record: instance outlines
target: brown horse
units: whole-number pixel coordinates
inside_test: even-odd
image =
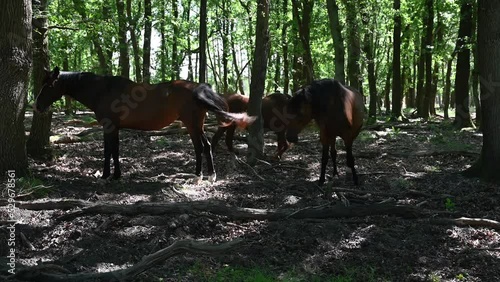
[[[343,139],[346,149],[347,166],[351,168],[354,183],[358,186],[358,177],[356,173],[352,151],[352,146],[353,142],[360,132],[363,123],[364,113],[363,97],[357,90],[343,85],[337,81],[332,79],[325,79],[315,81],[301,89],[291,98],[288,104],[288,113],[294,116],[288,124],[286,137],[289,142],[297,142],[300,131],[314,118],[320,130],[320,141],[323,147],[322,151],[321,172],[319,183],[321,186],[325,181],[325,174],[329,156],[329,152],[333,161],[334,169],[333,171],[334,175],[338,175],[336,163],[336,152],[335,143],[337,135]]]
[[[196,159],[196,175],[201,177],[202,152],[206,158],[210,180],[214,181],[216,176],[214,168],[211,146],[203,128],[207,110],[215,113],[218,119],[223,125],[228,126],[234,122],[241,127],[245,127],[256,118],[249,117],[244,113],[228,113],[224,99],[214,92],[209,85],[182,80],[177,80],[153,85],[136,83],[126,78],[115,76],[103,76],[82,72],[61,72],[57,66],[52,72],[48,72],[41,90],[35,101],[34,110],[45,111],[49,106],[63,95],[69,96],[80,102],[94,112],[99,123],[104,127],[104,166],[102,178],[108,178],[110,174],[110,158],[113,157],[114,167],[113,179],[121,176],[119,157],[119,128],[127,128],[141,130],[159,130],[177,120],[181,120],[187,128],[195,149]]]
[[[262,99],[262,114],[264,130],[276,132],[277,140],[277,148],[276,157],[279,159],[289,146],[285,136],[286,128],[286,105],[290,96],[284,94],[276,93],[267,96]],[[232,125],[227,127],[219,127],[212,139],[212,148],[215,149],[219,140],[225,132],[227,137],[225,139],[227,147],[230,152],[233,152],[233,139],[236,126]],[[239,94],[234,94],[226,98],[227,103],[229,107],[229,111],[234,113],[243,112],[247,111],[249,98]]]

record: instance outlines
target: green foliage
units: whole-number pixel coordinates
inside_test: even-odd
[[[32,176],[28,175],[20,178],[16,181],[16,185],[17,195],[26,195],[28,194],[34,198],[43,198],[47,196],[52,190],[51,186],[46,186],[42,180]]]
[[[451,198],[446,198],[445,202],[445,206],[446,210],[451,212],[455,211],[455,204]]]

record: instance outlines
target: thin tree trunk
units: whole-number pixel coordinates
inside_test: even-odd
[[[131,4],[132,0],[126,0],[126,7],[128,22],[129,31],[133,50],[134,67],[135,73],[135,80],[142,83],[142,77],[140,57],[140,51],[136,33],[138,18],[134,18],[132,14],[132,8]]]
[[[151,0],[144,0],[144,31],[143,54],[143,65],[142,70],[144,82],[149,83],[151,78],[150,68],[151,64],[151,43],[152,21]]]
[[[130,67],[128,47],[127,36],[127,21],[125,11],[125,5],[123,0],[116,0],[117,15],[119,28],[118,29],[119,58],[120,74],[123,77],[130,78]]]
[[[178,40],[181,36],[179,32],[179,17],[178,4],[176,0],[172,0],[172,4],[173,22],[174,20],[173,27],[173,36],[172,41],[173,39],[172,48],[172,74],[171,79],[174,80],[179,79],[180,73],[180,64],[178,50],[178,44],[179,44]]]
[[[390,61],[390,52],[391,48],[389,46],[387,49],[387,55],[386,59],[387,65],[387,70],[385,83],[384,90],[384,102],[385,112],[388,116],[391,112],[391,105],[390,98],[391,86],[392,68],[393,70],[392,65]]]
[[[264,143],[263,136],[263,125],[261,109],[262,97],[264,93],[268,54],[270,46],[269,29],[269,0],[258,0],[257,9],[256,37],[255,41],[254,60],[252,71],[250,90],[250,95],[248,107],[248,114],[252,116],[258,116],[257,120],[249,126],[248,133],[249,131],[248,146],[247,161],[250,165],[254,165],[257,161],[258,158],[262,156]]]
[[[314,2],[313,0],[306,0],[300,1],[296,0],[292,0],[292,9],[294,18],[298,25],[298,32],[299,42],[301,47],[300,51],[298,55],[296,63],[300,72],[295,76],[299,84],[304,85],[308,84],[312,82],[314,78],[314,71],[310,43],[310,29],[311,19]]]
[[[401,65],[401,25],[400,4],[400,0],[394,0],[393,8],[395,13],[394,14],[394,24],[393,41],[394,39],[393,50],[392,73],[393,78],[392,85],[392,105],[391,120],[398,120],[402,115],[402,98]]]
[[[230,15],[229,11],[231,8],[231,1],[222,1],[222,26],[221,30],[222,34],[221,33],[222,41],[222,75],[223,73],[222,82],[222,93],[227,94],[228,92],[228,72],[229,72],[228,68],[229,46],[228,38],[229,36],[229,23]]]
[[[345,67],[344,69],[345,61],[345,55],[344,44],[342,35],[341,30],[339,14],[339,8],[337,4],[336,0],[327,0],[327,5],[330,27],[331,35],[333,40],[334,46],[335,56],[334,60],[335,64],[335,76],[334,78],[343,84],[345,84]],[[370,117],[372,113],[370,110]],[[288,0],[284,0],[285,2]],[[371,110],[371,104],[370,107]]]
[[[427,12],[426,23],[426,35],[425,40],[427,49],[425,55],[425,94],[423,98],[422,105],[422,110],[420,114],[425,120],[429,118],[430,107],[429,107],[432,94],[432,50],[430,46],[433,46],[433,40],[434,18],[434,0],[426,0],[426,8]]]
[[[158,12],[160,15],[159,29],[158,31],[160,34],[161,41],[160,46],[160,53],[159,57],[160,63],[160,68],[159,72],[160,74],[160,78],[159,76],[160,81],[163,81],[167,79],[167,60],[168,54],[167,50],[166,27],[165,29],[166,23],[166,5],[165,0],[160,0],[159,3]]]
[[[207,41],[207,0],[201,0],[200,11],[200,17],[199,40],[199,77],[198,79],[200,83],[206,82],[206,75],[207,59],[206,55]]]
[[[444,117],[445,119],[449,119],[449,115],[448,110],[449,112],[450,99],[451,85],[451,81],[452,67],[455,55],[455,52],[453,52],[452,57],[447,61],[447,65],[445,81],[445,87],[443,95],[443,100],[444,108],[443,106],[444,112]]]
[[[288,94],[289,90],[289,85],[290,81],[289,76],[289,68],[288,49],[287,32],[288,24],[284,23],[281,33],[282,54],[283,56],[283,92],[284,94]],[[288,0],[283,0],[283,5],[282,7],[283,11],[283,15],[286,16],[288,8]]]
[[[455,117],[454,124],[456,128],[463,128],[472,126],[469,108],[469,86],[470,64],[470,55],[469,42],[472,30],[472,7],[471,0],[462,0],[460,12],[460,22],[457,43],[457,48],[458,52],[457,57],[456,75],[455,82]]]
[[[233,66],[236,73],[235,89],[238,89],[239,93],[243,96],[245,94],[241,77],[242,74],[245,69],[245,66],[240,70],[238,66],[236,50],[235,45],[234,46],[235,41],[232,35],[234,32],[234,21],[232,21],[230,25],[231,45],[233,64]]]
[[[29,82],[29,74],[32,62],[32,9],[31,0],[9,0],[3,2],[0,11],[0,103],[2,106],[0,128],[0,178],[6,178],[13,179],[21,176],[27,172],[28,164],[25,144],[26,146],[24,123],[24,119],[26,100]],[[12,173],[7,174],[8,170]]]
[[[500,1],[483,0],[479,0],[478,5],[478,52],[479,72],[485,76],[481,83],[482,118],[483,136],[483,145],[480,158],[468,171],[468,175],[479,176],[484,180],[500,183],[500,142],[500,89],[499,85],[500,77],[500,46],[498,43],[500,40],[500,19],[498,16],[500,13]]]
[[[33,69],[32,73],[33,83],[33,93],[36,98],[41,89],[43,81],[45,77],[45,70],[49,68],[48,46],[47,29],[48,26],[47,11],[48,0],[42,0],[35,3],[34,9],[35,13],[32,20],[33,28]],[[50,131],[52,115],[51,111],[41,113],[34,111],[32,123],[29,136],[26,143],[27,153],[35,158],[43,156],[48,152],[46,148],[49,144]]]
[[[476,122],[479,126],[479,130],[482,131],[481,120],[482,120],[481,111],[481,105],[479,97],[479,76],[478,65],[477,42],[477,3],[473,2],[472,25],[472,44],[471,49],[473,57],[473,64],[474,66],[471,72],[472,91],[472,95],[475,107],[476,117]]]
[[[362,79],[361,75],[360,64],[360,57],[361,51],[358,20],[357,16],[358,12],[356,1],[344,0],[344,4],[346,17],[346,24],[349,28],[347,30],[347,49],[348,53],[347,68],[347,74],[350,86],[351,86],[357,89],[362,93],[361,84]]]
[[[425,60],[426,48],[425,37],[423,36],[421,37],[420,46],[420,50],[418,62],[417,81],[416,96],[416,100],[417,112],[419,117],[423,117],[425,115],[423,114],[424,110],[423,103],[425,94],[424,90],[425,74]]]
[[[193,81],[194,80],[193,69],[192,57],[191,42],[191,37],[189,34],[186,39],[187,43],[188,57],[188,69],[187,80]],[[184,14],[185,22],[190,22],[190,9],[186,7],[191,7],[191,0],[188,0],[185,7],[184,8]]]

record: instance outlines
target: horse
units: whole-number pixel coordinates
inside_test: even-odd
[[[59,99],[64,95],[69,96],[80,102],[94,112],[98,123],[103,126],[104,138],[104,166],[102,178],[106,179],[110,177],[110,160],[112,155],[114,166],[113,180],[121,177],[119,158],[119,129],[125,128],[148,131],[161,129],[177,120],[182,121],[187,129],[195,149],[196,161],[195,174],[201,179],[202,152],[206,158],[210,182],[216,180],[216,174],[214,168],[211,145],[203,129],[204,121],[207,111],[213,112],[222,126],[229,126],[235,124],[240,127],[244,128],[254,121],[256,117],[250,117],[245,113],[227,113],[227,105],[224,99],[213,91],[209,85],[185,80],[175,80],[158,84],[136,83],[126,78],[118,76],[106,76],[98,75],[88,72],[65,72],[56,67],[51,71],[47,71],[41,91],[37,96],[34,105],[35,110],[41,112],[46,111],[52,103]]]
[[[364,116],[364,108],[363,97],[356,89],[346,86],[335,80],[331,79],[324,79],[314,81],[308,85],[298,90],[295,94],[289,101],[287,109],[289,114],[294,117],[289,119],[287,128],[286,139],[290,142],[295,144],[298,140],[298,134],[313,118],[320,129],[320,141],[322,145],[321,173],[318,181],[319,185],[324,184],[326,168],[330,156],[333,161],[333,174],[338,175],[336,163],[337,152],[335,147],[336,137],[341,137],[344,141],[346,152],[347,165],[351,170],[354,183],[358,186],[358,177],[356,173],[353,154],[352,153],[352,144],[362,128]]]
[[[262,109],[263,127],[265,131],[273,131],[277,137],[277,149],[275,157],[280,160],[282,155],[289,147],[285,134],[286,130],[286,105],[290,96],[285,94],[276,93],[266,96],[262,100]],[[212,138],[212,142],[214,150],[223,134],[226,133],[225,141],[228,151],[233,152],[233,140],[236,127],[234,124],[227,127],[219,127],[217,131]],[[234,94],[226,97],[226,101],[229,107],[229,111],[234,113],[247,111],[249,98],[240,94]]]

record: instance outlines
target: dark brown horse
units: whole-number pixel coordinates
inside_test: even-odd
[[[285,136],[286,128],[286,105],[290,96],[284,94],[276,93],[264,97],[262,100],[262,114],[264,130],[276,132],[277,140],[277,148],[276,157],[281,158],[282,154],[287,150],[289,146]],[[219,127],[212,139],[212,148],[215,149],[219,140],[225,132],[227,137],[225,139],[227,147],[230,152],[233,152],[233,141],[236,125],[232,125],[227,127]],[[239,94],[234,94],[227,97],[226,100],[229,107],[229,111],[234,113],[243,112],[247,111],[249,98]]]
[[[335,142],[337,136],[341,137],[345,143],[346,151],[347,166],[351,168],[354,183],[358,185],[358,177],[356,173],[352,148],[353,142],[360,132],[363,123],[364,113],[363,97],[358,91],[352,88],[348,88],[337,81],[332,79],[325,79],[315,81],[301,89],[291,98],[288,104],[288,110],[289,114],[294,115],[287,127],[287,140],[291,142],[297,142],[300,131],[314,118],[320,130],[320,141],[323,147],[322,151],[321,172],[319,183],[321,186],[325,181],[325,175],[327,163],[330,155],[333,161],[334,169],[333,171],[334,175],[338,175],[336,163],[336,154]]]
[[[112,155],[114,164],[114,171],[113,178],[119,178],[121,174],[119,160],[119,128],[127,128],[141,130],[159,130],[177,120],[181,120],[187,128],[195,149],[196,159],[196,175],[201,177],[202,152],[206,158],[210,180],[215,180],[215,174],[211,146],[203,130],[205,116],[207,111],[215,113],[218,119],[223,125],[228,126],[234,122],[241,127],[245,127],[255,119],[243,113],[228,113],[226,104],[223,98],[214,92],[209,85],[181,80],[172,81],[153,85],[136,83],[126,78],[115,76],[103,76],[82,72],[61,72],[57,66],[52,72],[48,72],[41,90],[35,101],[34,110],[45,111],[55,101],[63,95],[69,96],[82,103],[94,112],[99,123],[104,127],[104,166],[102,178],[108,178],[110,174],[110,160]]]

